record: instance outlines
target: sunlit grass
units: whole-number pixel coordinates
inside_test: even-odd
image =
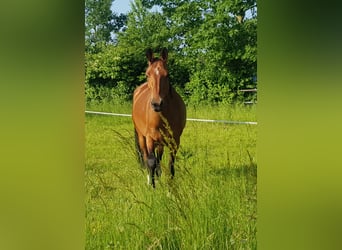
[[[147,185],[146,171],[139,166],[134,151],[133,123],[129,117],[117,117],[86,114],[86,248],[91,249],[256,249],[256,180],[257,176],[256,153],[256,125],[228,125],[224,124],[188,122],[181,138],[181,146],[176,158],[175,169],[175,177],[172,181],[167,167],[168,155],[166,149],[162,163],[162,176],[156,182],[156,190]],[[206,107],[198,108],[188,107],[188,117],[218,119],[238,119],[255,121],[255,107],[233,106],[227,107]],[[90,107],[101,111],[123,113],[130,112],[130,103],[120,105]]]

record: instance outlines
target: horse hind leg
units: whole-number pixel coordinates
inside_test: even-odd
[[[179,142],[180,144],[179,137],[178,139],[176,138],[173,145],[171,145],[170,152],[171,150],[170,155],[169,165],[171,176],[171,178],[172,180],[175,174],[175,171],[174,164],[177,152],[179,147]]]

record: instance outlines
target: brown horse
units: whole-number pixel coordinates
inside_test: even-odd
[[[164,48],[161,53],[159,58],[155,58],[151,49],[147,50],[146,55],[148,62],[148,67],[146,71],[147,82],[136,88],[133,97],[133,106],[132,117],[134,125],[136,142],[138,155],[140,162],[146,166],[148,170],[148,180],[151,185],[155,187],[154,175],[160,176],[161,172],[160,163],[165,145],[170,149],[170,155],[169,166],[172,179],[175,173],[174,166],[175,157],[180,143],[180,137],[186,124],[186,110],[184,102],[176,91],[170,84],[167,66],[168,51]]]

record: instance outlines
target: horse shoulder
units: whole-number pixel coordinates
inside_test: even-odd
[[[145,136],[146,134],[146,129],[147,129],[145,125],[147,121],[146,109],[146,105],[144,105],[146,93],[146,89],[148,88],[147,83],[146,83],[139,85],[135,90],[133,94],[133,104],[132,117],[134,124],[135,128],[142,134]]]
[[[146,82],[142,84],[137,87],[134,91],[133,95],[133,99],[135,99],[140,95],[145,92],[148,88],[148,86],[147,82]]]

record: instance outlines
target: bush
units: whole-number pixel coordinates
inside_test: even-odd
[[[130,100],[129,95],[125,94],[129,91],[127,91],[127,86],[123,83],[119,82],[116,87],[100,86],[102,85],[96,86],[91,86],[87,83],[85,89],[85,94],[86,104],[93,104],[108,103],[112,103],[112,104],[125,102]]]
[[[86,95],[87,102],[92,99],[96,100],[120,99],[129,99],[132,95],[134,88],[143,82],[145,78],[144,70],[146,66],[146,61],[144,57],[130,52],[123,48],[117,47],[113,45],[108,45],[103,47],[98,53],[94,54],[86,53],[85,60],[85,73]]]

